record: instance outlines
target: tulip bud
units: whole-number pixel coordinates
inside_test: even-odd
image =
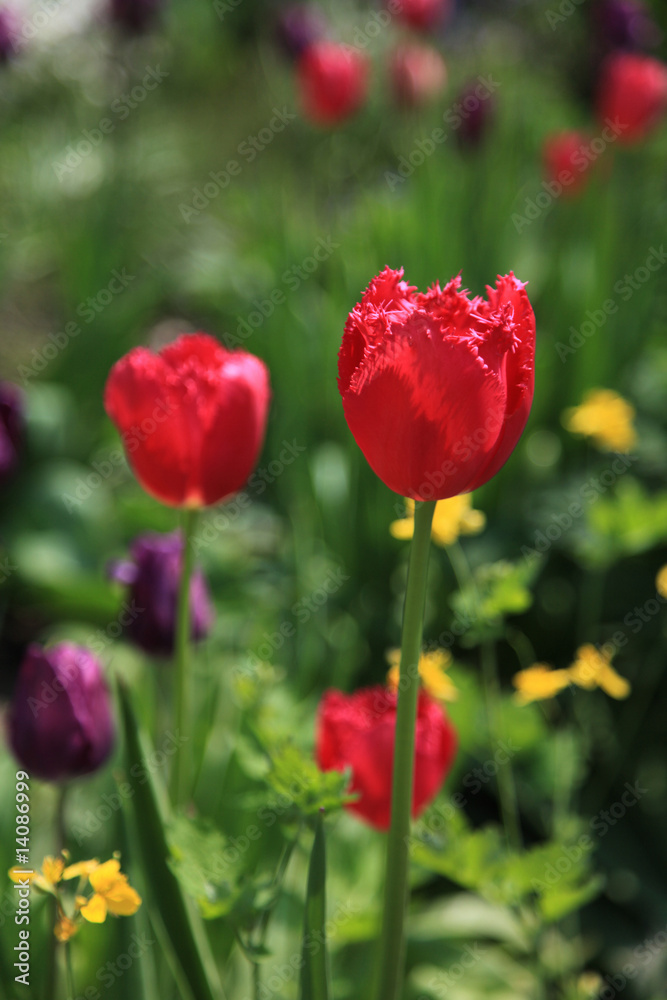
[[[399,5],[391,4],[390,11],[395,11],[397,20],[409,27],[419,30],[426,30],[431,29],[449,17],[453,9],[453,0],[400,0]]]
[[[563,196],[569,198],[581,192],[586,186],[592,161],[586,154],[590,141],[585,134],[575,131],[564,131],[548,136],[543,145],[543,160],[545,173],[548,181],[553,182],[561,187]]]
[[[297,67],[297,81],[300,92],[301,103],[305,116],[315,123],[321,125],[334,125],[349,117],[357,111],[365,99],[368,81],[368,63],[366,58],[353,48],[333,42],[319,41],[309,46],[302,54]]]
[[[150,28],[157,21],[166,0],[110,0],[109,16],[112,21],[129,33],[140,33]]]
[[[621,49],[640,49],[657,45],[661,34],[645,4],[636,0],[604,0],[593,7],[593,21],[598,42],[604,50]]]
[[[7,63],[16,53],[18,47],[19,35],[18,22],[15,14],[13,10],[7,7],[0,8],[0,63]]]
[[[326,19],[322,11],[317,7],[311,5],[297,4],[291,4],[281,10],[276,23],[276,33],[278,41],[289,57],[296,58],[310,45],[323,37],[327,26]]]
[[[130,598],[125,625],[126,634],[131,641],[151,655],[170,656],[174,649],[177,602],[182,566],[183,542],[179,533],[167,534],[150,533],[137,537],[131,545],[131,560],[112,563],[108,569],[111,578],[128,586]],[[190,586],[190,616],[192,641],[200,641],[209,633],[213,621],[213,610],[202,570],[194,569]]]
[[[438,96],[446,86],[447,78],[447,69],[441,54],[435,49],[423,44],[406,44],[398,47],[390,58],[390,71],[394,95],[398,104],[408,107],[418,107]]]
[[[456,136],[461,147],[472,148],[477,146],[482,142],[487,131],[493,120],[496,110],[496,103],[495,96],[491,94],[480,96],[480,84],[476,82],[466,87],[460,94],[453,106],[458,117]]]
[[[35,643],[30,646],[20,669],[9,713],[9,737],[12,750],[22,766],[31,776],[50,781],[66,781],[96,771],[112,753],[115,737],[110,696],[99,662],[87,648],[68,643],[64,643],[45,649]]]
[[[24,434],[23,399],[21,392],[16,386],[8,382],[0,382],[0,485],[9,479],[17,466]]]
[[[597,106],[598,117],[602,125],[618,129],[618,143],[629,145],[641,141],[657,128],[667,109],[667,65],[656,59],[636,53],[619,52],[609,56],[603,65],[598,83]]]

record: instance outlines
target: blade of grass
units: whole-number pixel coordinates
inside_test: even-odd
[[[326,896],[325,892],[326,868],[325,840],[323,818],[319,815],[316,822],[315,835],[309,866],[304,925],[304,934],[302,950],[302,971],[300,987],[300,1000],[329,1000],[328,966],[325,924],[326,920]]]

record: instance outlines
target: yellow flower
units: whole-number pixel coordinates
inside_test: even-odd
[[[471,494],[464,494],[436,502],[431,533],[432,540],[440,546],[445,547],[452,544],[463,534],[471,535],[481,532],[485,525],[486,519],[483,512],[472,509],[471,502]],[[414,531],[414,500],[406,499],[406,517],[391,523],[390,532],[395,539],[406,540],[412,538]]]
[[[513,683],[517,690],[513,698],[517,704],[524,705],[537,700],[543,700],[552,698],[570,684],[569,671],[562,669],[554,670],[546,664],[539,663],[520,671],[513,678]]]
[[[30,884],[43,891],[54,894],[56,885],[62,880],[65,861],[61,858],[55,858],[51,856],[46,856],[43,861],[41,870],[35,870],[28,874],[24,873],[17,865],[9,870],[9,876],[12,881],[17,882],[27,879]]]
[[[78,930],[78,925],[61,911],[57,917],[54,929],[54,933],[58,941],[63,942],[67,942]]]
[[[616,699],[625,699],[630,693],[630,684],[614,670],[611,664],[612,653],[600,652],[591,644],[586,644],[576,651],[574,663],[570,667],[568,672],[573,682],[579,686],[588,689],[599,687],[610,696]]]
[[[99,866],[99,862],[96,858],[91,860],[78,862],[67,867],[64,871],[62,875],[63,880],[70,880],[76,878],[88,878],[91,873]]]
[[[656,588],[660,596],[667,598],[667,564],[658,571],[656,578]]]
[[[141,904],[141,899],[136,891],[128,884],[127,876],[120,872],[120,862],[116,859],[112,859],[96,867],[89,874],[89,879],[95,893],[88,899],[84,897],[77,897],[81,915],[90,922],[101,923],[105,920],[108,912],[114,915],[123,916],[135,914]]]
[[[421,654],[418,666],[420,678],[426,691],[435,699],[441,701],[455,701],[458,697],[458,690],[445,672],[451,664],[452,658],[448,651],[440,649]],[[390,666],[387,676],[387,685],[394,691],[398,689],[400,666],[400,649],[393,649],[386,654]]]
[[[630,452],[636,444],[637,438],[633,423],[635,412],[634,407],[613,390],[596,389],[589,392],[579,406],[566,410],[563,415],[563,420],[566,430],[592,438],[595,444],[603,449],[625,453]]]

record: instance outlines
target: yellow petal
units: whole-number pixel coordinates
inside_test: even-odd
[[[570,684],[569,672],[565,670],[554,670],[546,664],[538,663],[517,673],[513,678],[513,684],[518,689],[514,697],[515,702],[521,705],[525,705],[536,700],[543,700],[552,698]]]
[[[46,856],[42,864],[42,873],[45,880],[52,885],[57,884],[61,880],[64,868],[64,860],[61,858],[55,858],[51,856]]]
[[[103,896],[95,892],[91,898],[81,905],[80,913],[88,921],[94,923],[101,923],[105,921],[107,913],[107,905]]]
[[[412,538],[414,533],[414,520],[406,518],[398,520],[392,522],[389,529],[391,536],[399,540],[407,540]]]
[[[572,681],[579,686],[590,690],[598,686],[600,674],[609,664],[612,655],[600,653],[593,644],[585,644],[576,651],[575,660],[568,669]]]
[[[596,389],[589,392],[579,406],[566,410],[563,415],[563,422],[568,431],[590,437],[600,448],[626,453],[632,450],[636,444],[637,438],[633,423],[635,409],[615,391],[606,389]]]
[[[82,861],[69,866],[65,869],[62,876],[63,880],[68,880],[79,877],[88,877],[99,866],[99,862],[96,858],[86,861]]]
[[[432,529],[432,537],[434,542],[443,547],[453,544],[461,534],[475,534],[483,529],[486,520],[484,513],[472,509],[472,494],[462,494],[444,500],[438,501],[434,513]]]
[[[40,873],[36,870],[28,871],[23,871],[19,866],[11,867],[8,872],[9,878],[16,883],[27,880],[31,884],[39,877]]]
[[[119,876],[120,868],[120,862],[114,858],[96,867],[89,875],[90,882],[97,893],[105,894],[112,889]]]
[[[137,892],[126,881],[117,883],[113,890],[105,896],[108,911],[118,916],[128,916],[134,914],[140,906],[142,901]]]
[[[656,577],[656,589],[661,596],[667,598],[667,565],[664,565],[659,571]]]
[[[612,666],[606,666],[600,673],[598,680],[598,684],[601,689],[612,698],[619,699],[623,699],[629,696],[631,689],[629,682],[618,674]]]

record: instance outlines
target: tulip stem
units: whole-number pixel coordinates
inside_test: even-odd
[[[190,586],[194,565],[193,537],[197,518],[197,509],[185,509],[183,513],[182,535],[183,539],[183,553],[181,574],[177,602],[177,610],[175,634],[175,665],[174,722],[175,736],[182,740],[187,740],[189,734],[190,714],[188,673],[191,638]],[[170,785],[172,804],[176,807],[183,806],[187,792],[187,770],[184,759],[184,747],[174,754]]]
[[[67,994],[68,1000],[75,1000],[75,991],[73,974],[72,959],[71,944],[69,940],[65,944],[65,958],[66,972]]]
[[[395,740],[392,794],[391,824],[388,837],[380,952],[381,969],[376,992],[377,1000],[398,1000],[402,992],[405,952],[405,923],[408,900],[408,880],[409,866],[408,843],[412,810],[416,721],[419,687],[418,663],[421,651],[431,529],[436,502],[417,502],[415,506],[414,531],[410,555],[404,610]]]

